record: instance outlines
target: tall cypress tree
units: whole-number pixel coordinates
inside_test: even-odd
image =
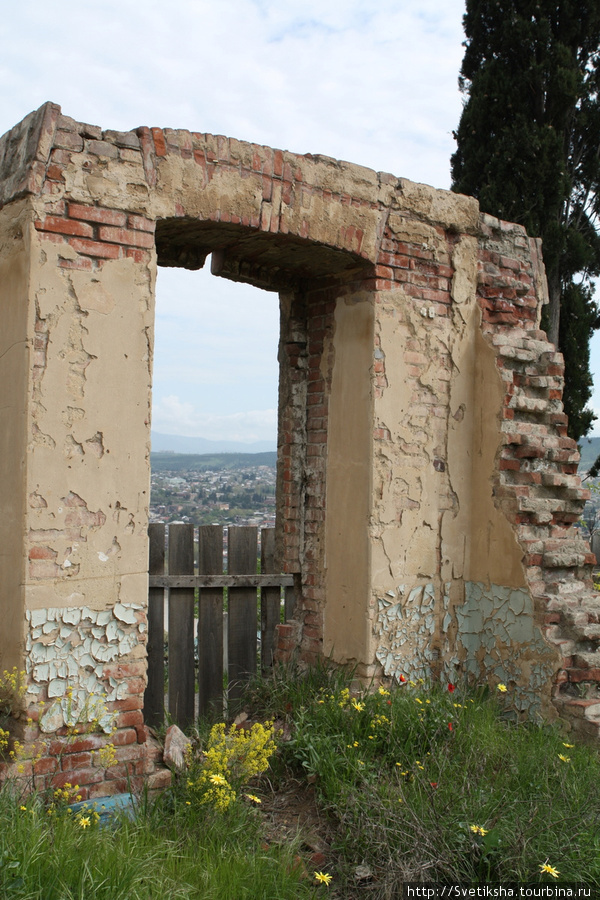
[[[565,409],[569,416],[569,433],[577,440],[589,432],[595,416],[586,406],[593,388],[589,364],[589,342],[594,330],[600,327],[600,315],[594,299],[592,280],[600,271],[600,0],[466,0],[464,23],[466,46],[459,83],[466,100],[455,137],[458,147],[452,158],[452,190],[478,197],[482,211],[523,224],[530,236],[542,237],[550,300],[542,324],[565,357]]]

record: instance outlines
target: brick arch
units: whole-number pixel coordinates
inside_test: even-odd
[[[156,217],[189,216],[194,220],[230,225],[233,231],[239,226],[270,234],[311,241],[314,245],[347,252],[359,258],[376,263],[391,196],[397,179],[347,163],[308,154],[303,156],[225,137],[173,129],[139,128],[138,133],[147,183],[151,190],[150,205]]]

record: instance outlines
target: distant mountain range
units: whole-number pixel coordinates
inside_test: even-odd
[[[152,431],[152,444],[151,448],[154,453],[170,452],[180,454],[199,454],[222,453],[250,454],[272,452],[276,450],[276,441],[264,441],[249,443],[230,441],[215,441],[202,438],[166,434]],[[585,438],[581,440],[581,461],[579,465],[579,472],[587,471],[600,453],[600,437],[593,437],[589,439]]]
[[[153,452],[169,452],[185,454],[232,453],[260,453],[276,451],[276,441],[264,441],[249,443],[230,441],[219,441],[209,440],[199,437],[192,437],[177,435],[170,435],[152,431],[151,438],[151,448]]]

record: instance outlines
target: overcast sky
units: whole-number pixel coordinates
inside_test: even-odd
[[[464,0],[171,0],[99,0],[95,4],[73,0],[22,0],[3,9],[0,19],[0,135],[48,99],[59,104],[67,116],[108,129],[127,130],[141,125],[183,128],[226,135],[300,153],[320,153],[442,188],[450,187],[449,162],[462,103],[456,82],[462,57]],[[276,437],[278,296],[212,277],[209,273],[160,268],[158,277],[153,426],[159,432],[252,442]],[[593,366],[600,387],[600,352]]]

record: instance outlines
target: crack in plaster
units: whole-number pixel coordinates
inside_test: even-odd
[[[19,346],[23,346],[27,347],[29,344],[29,340],[24,340],[22,341],[17,341],[12,344],[4,351],[0,355],[0,360],[2,360],[10,351]]]
[[[129,657],[142,658],[146,627],[145,616],[142,605],[117,603],[112,610],[96,611],[86,607],[51,608],[25,611],[29,625],[26,640],[26,653],[25,666],[29,681],[27,693],[30,704],[36,704],[42,708],[39,722],[42,733],[52,733],[62,727],[97,718],[103,731],[108,734],[113,728],[113,713],[106,711],[106,703],[122,698],[129,690],[127,682],[121,682],[106,673],[105,666],[116,660],[122,661]],[[44,695],[53,701],[48,707],[41,699]]]

